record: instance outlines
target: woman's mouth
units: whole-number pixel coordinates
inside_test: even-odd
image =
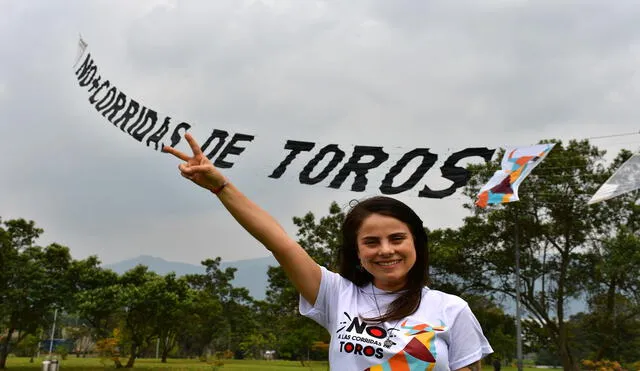
[[[393,260],[376,262],[377,265],[384,267],[390,267],[394,266],[398,264],[403,260],[400,259],[396,259],[398,260]]]

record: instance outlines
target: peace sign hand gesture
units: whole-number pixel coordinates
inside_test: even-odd
[[[192,181],[198,185],[215,193],[215,190],[220,190],[226,183],[225,178],[220,171],[215,168],[211,162],[203,153],[200,147],[194,138],[187,132],[184,137],[189,144],[194,156],[190,156],[169,146],[164,146],[163,151],[171,154],[186,162],[179,165],[179,169],[182,176]]]

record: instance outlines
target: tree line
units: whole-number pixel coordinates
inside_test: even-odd
[[[479,189],[499,166],[501,156],[492,162],[466,167],[472,175],[462,194],[469,199],[464,207],[470,211],[460,227],[428,231],[432,287],[464,297],[476,314],[499,359],[510,361],[516,356],[514,315],[507,313],[515,295],[515,242],[521,246],[521,303],[524,308],[524,346],[527,353],[536,353],[540,363],[562,365],[565,370],[578,370],[581,360],[617,360],[628,365],[640,359],[640,246],[637,195],[632,193],[596,205],[586,205],[590,196],[632,153],[623,150],[608,166],[602,159],[605,153],[586,141],[571,141],[564,145],[560,142],[519,188],[520,201],[491,209],[476,208],[473,203]],[[81,260],[73,259],[69,248],[55,243],[40,247],[36,242],[43,232],[32,220],[0,220],[0,369],[5,367],[9,352],[36,353],[39,340],[48,339],[54,313],[58,313],[58,337],[62,330],[75,343],[76,353],[98,352],[114,360],[115,367],[134,367],[136,358],[158,356],[164,361],[169,357],[204,357],[215,353],[237,358],[260,358],[265,350],[276,350],[278,358],[304,360],[325,358],[329,334],[314,322],[298,314],[298,295],[279,267],[269,267],[266,300],[252,299],[247,289],[232,285],[235,268],[220,269],[220,257],[202,261],[206,273],[181,276],[156,274],[143,265],[121,274],[102,268],[100,260],[94,256]],[[293,218],[299,242],[320,265],[337,271],[337,252],[341,244],[340,227],[346,211],[333,202],[326,215],[318,218],[312,213]],[[588,302],[586,311],[568,316],[567,302],[580,297]]]

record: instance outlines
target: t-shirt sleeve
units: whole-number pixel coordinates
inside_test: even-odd
[[[451,333],[448,358],[449,358],[449,366],[451,370],[456,370],[480,360],[489,354],[494,352],[485,336],[479,323],[467,304],[465,304],[461,311],[457,315],[451,327]]]
[[[329,271],[325,267],[320,266],[322,274],[320,286],[316,301],[314,305],[312,305],[300,295],[299,298],[299,313],[312,319],[325,328],[329,328],[330,324],[335,317],[331,309],[336,307],[335,303],[339,297],[342,289],[342,277],[336,273]]]

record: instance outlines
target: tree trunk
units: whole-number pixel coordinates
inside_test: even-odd
[[[568,342],[568,336],[567,331],[566,324],[560,321],[558,329],[557,345],[559,352],[560,357],[564,371],[577,371],[578,368],[574,361]]]
[[[125,364],[125,368],[133,368],[135,361],[137,353],[137,346],[134,342],[131,347],[131,353],[126,365]]]
[[[4,341],[1,347],[0,348],[0,369],[6,369],[6,363],[7,357],[9,353],[9,348],[10,340],[15,330],[14,328],[10,328]]]
[[[167,363],[167,360],[169,349],[170,348],[167,347],[163,348],[161,358],[161,363]]]
[[[603,326],[608,330],[612,330],[615,323],[615,304],[616,286],[616,281],[615,276],[609,283],[607,294],[606,309],[603,318],[605,318],[608,326]],[[613,337],[609,334],[605,334],[605,339],[608,338],[607,341],[600,342],[600,347],[596,353],[595,360],[600,361],[604,358],[606,350],[611,344],[611,340]]]
[[[563,344],[559,344],[560,348],[560,352],[561,360],[563,367],[564,371],[578,371],[579,369],[575,363],[566,340],[567,336],[562,336],[563,340],[561,340]]]

